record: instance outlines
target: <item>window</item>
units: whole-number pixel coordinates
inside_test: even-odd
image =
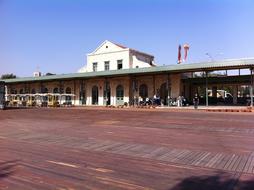
[[[122,85],[118,85],[116,89],[116,97],[119,98],[123,99],[124,95],[124,89]]]
[[[16,90],[12,88],[11,89],[11,94],[17,94],[17,90]]]
[[[67,87],[65,93],[67,94],[71,94],[71,88],[69,87]]]
[[[94,62],[93,65],[93,70],[94,72],[97,71],[97,64],[98,66],[97,62]]]
[[[44,88],[44,93],[48,93],[48,88]]]
[[[108,61],[103,62],[105,63],[105,71],[109,70],[110,68],[109,64],[111,63]]]
[[[123,60],[117,60],[117,69],[119,70],[123,68]]]
[[[59,93],[59,92],[58,88],[54,88],[53,91],[53,93]]]
[[[70,104],[72,99],[72,97],[67,95],[65,98],[66,102],[68,102],[68,104]],[[65,91],[66,94],[71,94],[71,88],[69,87],[67,87]]]
[[[42,87],[42,91],[41,89],[42,93],[48,93],[48,89],[46,87]]]

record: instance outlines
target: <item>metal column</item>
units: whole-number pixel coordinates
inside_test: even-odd
[[[111,101],[108,99],[112,97],[108,97],[109,87],[109,83],[107,78],[105,78],[103,92],[103,101],[106,106],[107,106],[109,101]]]
[[[153,95],[157,94],[155,87],[155,75],[153,75]]]
[[[83,91],[82,93],[83,89],[83,81],[81,80],[79,80],[79,105],[83,105]]]
[[[170,77],[169,79],[170,75],[168,73],[167,75],[167,94],[168,108],[170,105],[169,106],[170,100],[170,91],[169,93],[170,90],[170,86],[169,88],[170,84]]]
[[[205,74],[206,80],[206,88],[205,86],[206,92],[206,106],[208,106],[208,73],[206,70]]]
[[[250,106],[253,107],[253,87],[254,89],[253,85],[254,81],[253,83],[253,77],[254,79],[253,74],[253,68],[250,69],[251,79],[250,92],[251,103]]]
[[[73,81],[74,85],[74,95],[76,95],[76,80]],[[74,99],[73,102],[75,106],[76,102],[78,96],[74,96],[73,99]]]
[[[131,84],[132,98],[132,106],[135,106],[136,101],[135,103],[136,99],[135,95],[136,89],[136,78],[135,77],[131,77],[130,80]]]

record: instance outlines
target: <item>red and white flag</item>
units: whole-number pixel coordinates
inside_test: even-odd
[[[183,48],[184,46],[184,61],[188,60],[187,59],[189,47],[189,44],[184,44]]]

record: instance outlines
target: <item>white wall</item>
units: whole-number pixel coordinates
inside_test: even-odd
[[[171,97],[176,98],[182,94],[180,94],[181,86],[181,74],[172,74],[171,76],[170,74],[171,84]]]
[[[123,60],[123,69],[128,69],[129,67],[129,50],[122,50],[124,51],[119,51],[115,52],[107,53],[100,54],[90,55],[87,56],[87,71],[89,72],[93,72],[93,63],[96,62],[97,62],[97,71],[103,71],[105,70],[104,65],[105,67],[105,61],[109,61],[110,69],[111,70],[117,70],[117,60]]]

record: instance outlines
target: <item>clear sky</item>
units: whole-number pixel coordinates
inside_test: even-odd
[[[58,74],[75,72],[86,63],[86,54],[91,52],[106,39],[142,51],[153,54],[158,65],[176,64],[178,44],[190,43],[189,62],[208,61],[209,57],[204,54],[208,53],[216,60],[250,57],[254,57],[254,0],[248,0],[0,0],[0,75],[6,73],[13,73],[19,76],[31,76],[38,66],[43,73],[49,72]]]

